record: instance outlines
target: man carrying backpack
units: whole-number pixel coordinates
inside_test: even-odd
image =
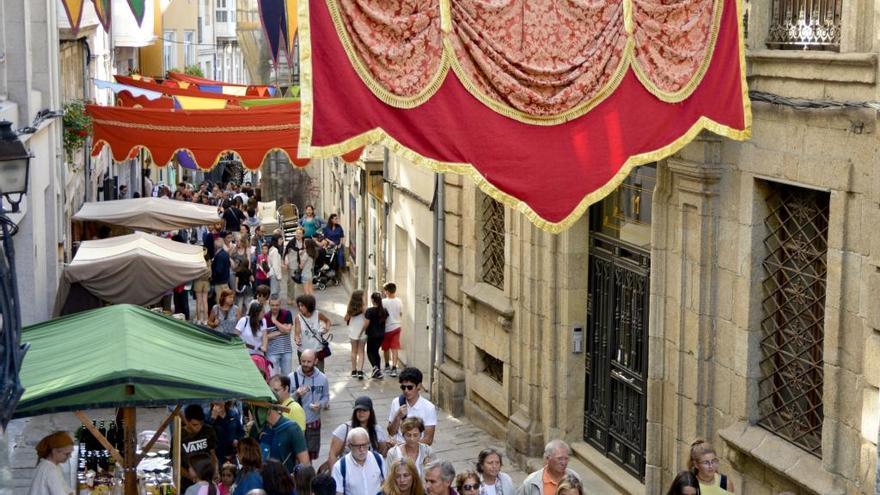
[[[347,436],[347,444],[350,450],[341,460],[333,465],[332,476],[336,484],[336,494],[341,495],[375,495],[380,492],[381,487],[386,475],[386,468],[381,455],[374,451],[370,450],[370,440],[368,432],[362,426],[350,430]]]

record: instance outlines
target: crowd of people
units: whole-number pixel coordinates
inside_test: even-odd
[[[218,223],[193,231],[178,231],[175,240],[202,244],[211,273],[176,290],[168,302],[185,318],[241,340],[276,397],[273,407],[259,408],[235,402],[189,405],[184,408],[181,436],[182,471],[180,493],[187,495],[312,495],[585,495],[578,473],[568,468],[570,449],[564,441],[554,439],[544,447],[544,467],[528,476],[518,487],[502,469],[502,453],[490,447],[481,451],[474,466],[457,473],[450,462],[440,459],[432,447],[437,434],[437,409],[422,393],[423,373],[415,367],[400,368],[402,303],[393,282],[384,283],[381,292],[352,291],[344,317],[350,348],[350,380],[382,380],[387,376],[397,378],[401,392],[387,404],[387,415],[378,416],[370,396],[357,397],[349,420],[333,427],[328,451],[321,457],[322,412],[330,406],[330,384],[324,366],[332,336],[330,319],[319,311],[311,282],[318,264],[338,261],[322,259],[322,251],[341,246],[345,235],[334,213],[325,224],[308,205],[293,239],[285,243],[279,231],[264,233],[256,215],[254,190],[248,182],[243,186],[201,183],[197,192],[182,182],[173,193],[162,185],[144,189],[169,198],[217,205],[222,217]],[[692,444],[688,469],[676,475],[667,495],[714,495],[734,492],[733,482],[718,472],[718,459],[711,445],[701,439]],[[68,458],[74,441],[62,431],[46,438],[37,448],[40,459],[32,493],[66,494],[58,465]],[[197,306],[193,314],[189,314],[189,289]],[[283,307],[281,287],[286,282],[287,308]],[[299,366],[293,368],[294,352]]]

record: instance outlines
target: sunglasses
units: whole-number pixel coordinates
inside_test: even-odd
[[[467,491],[479,489],[480,485],[480,483],[477,483],[473,484],[463,484],[462,487],[463,491]]]
[[[404,391],[410,391],[414,389],[415,389],[416,386],[414,385],[400,385],[400,389]]]

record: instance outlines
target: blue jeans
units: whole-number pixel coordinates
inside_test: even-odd
[[[283,374],[285,377],[291,373],[292,357],[292,352],[285,353],[271,353],[266,356],[273,365],[273,374]]]

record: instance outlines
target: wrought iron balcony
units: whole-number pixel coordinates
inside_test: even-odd
[[[842,8],[843,0],[772,0],[771,19],[767,44],[770,48],[838,51],[840,46]]]

